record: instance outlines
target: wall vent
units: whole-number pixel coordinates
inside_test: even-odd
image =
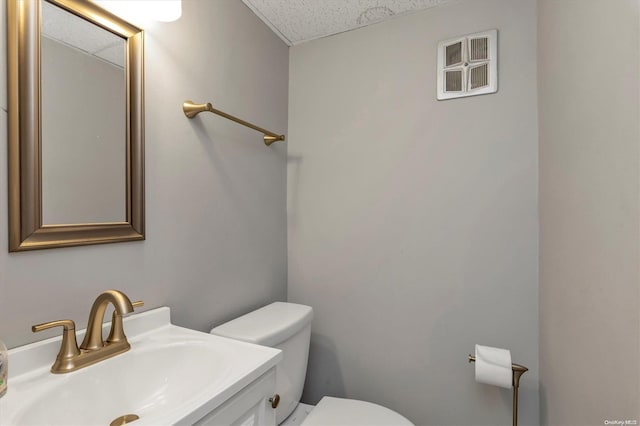
[[[490,30],[479,33],[472,34],[443,41],[438,44],[437,99],[442,100],[497,92],[498,83],[497,66],[497,30]]]

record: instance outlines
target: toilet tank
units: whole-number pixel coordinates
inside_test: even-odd
[[[277,424],[281,423],[296,407],[301,397],[306,374],[310,338],[311,322],[313,315],[313,309],[305,305],[281,302],[275,302],[223,324],[211,330],[212,334],[266,346],[277,348],[283,350],[283,359],[276,367],[276,391],[281,397],[276,413]]]

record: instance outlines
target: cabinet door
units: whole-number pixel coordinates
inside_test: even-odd
[[[250,409],[234,422],[230,426],[261,426],[266,425],[275,426],[275,410],[273,410],[265,397],[263,400]]]
[[[195,425],[236,426],[275,426],[275,411],[268,400],[274,395],[276,383],[275,382],[275,369],[272,369],[240,391],[215,410],[211,412],[195,423]]]

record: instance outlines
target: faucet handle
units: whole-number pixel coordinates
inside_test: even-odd
[[[144,306],[144,302],[140,300],[141,301],[138,301],[132,302],[132,306],[135,308],[138,308]]]
[[[74,321],[70,320],[58,320],[35,325],[32,326],[32,332],[39,332],[48,329],[60,326],[64,327],[64,332],[67,333],[71,329],[75,330],[75,325]]]
[[[68,363],[72,359],[81,354],[77,344],[74,321],[70,320],[57,320],[49,322],[35,325],[32,326],[32,332],[39,332],[48,329],[60,326],[63,328],[61,347],[53,367],[52,368],[52,372],[56,365],[60,365]]]

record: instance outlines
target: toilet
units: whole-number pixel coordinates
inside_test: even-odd
[[[282,424],[297,407],[301,397],[306,374],[313,313],[313,309],[305,305],[281,302],[276,302],[211,329],[212,334],[257,344],[282,349],[284,358],[276,367],[276,390],[280,397],[280,403],[276,412],[276,420],[278,425]],[[363,401],[324,396],[300,424],[306,426],[328,426],[332,425],[349,426],[384,426],[414,425],[399,413],[379,405]]]

